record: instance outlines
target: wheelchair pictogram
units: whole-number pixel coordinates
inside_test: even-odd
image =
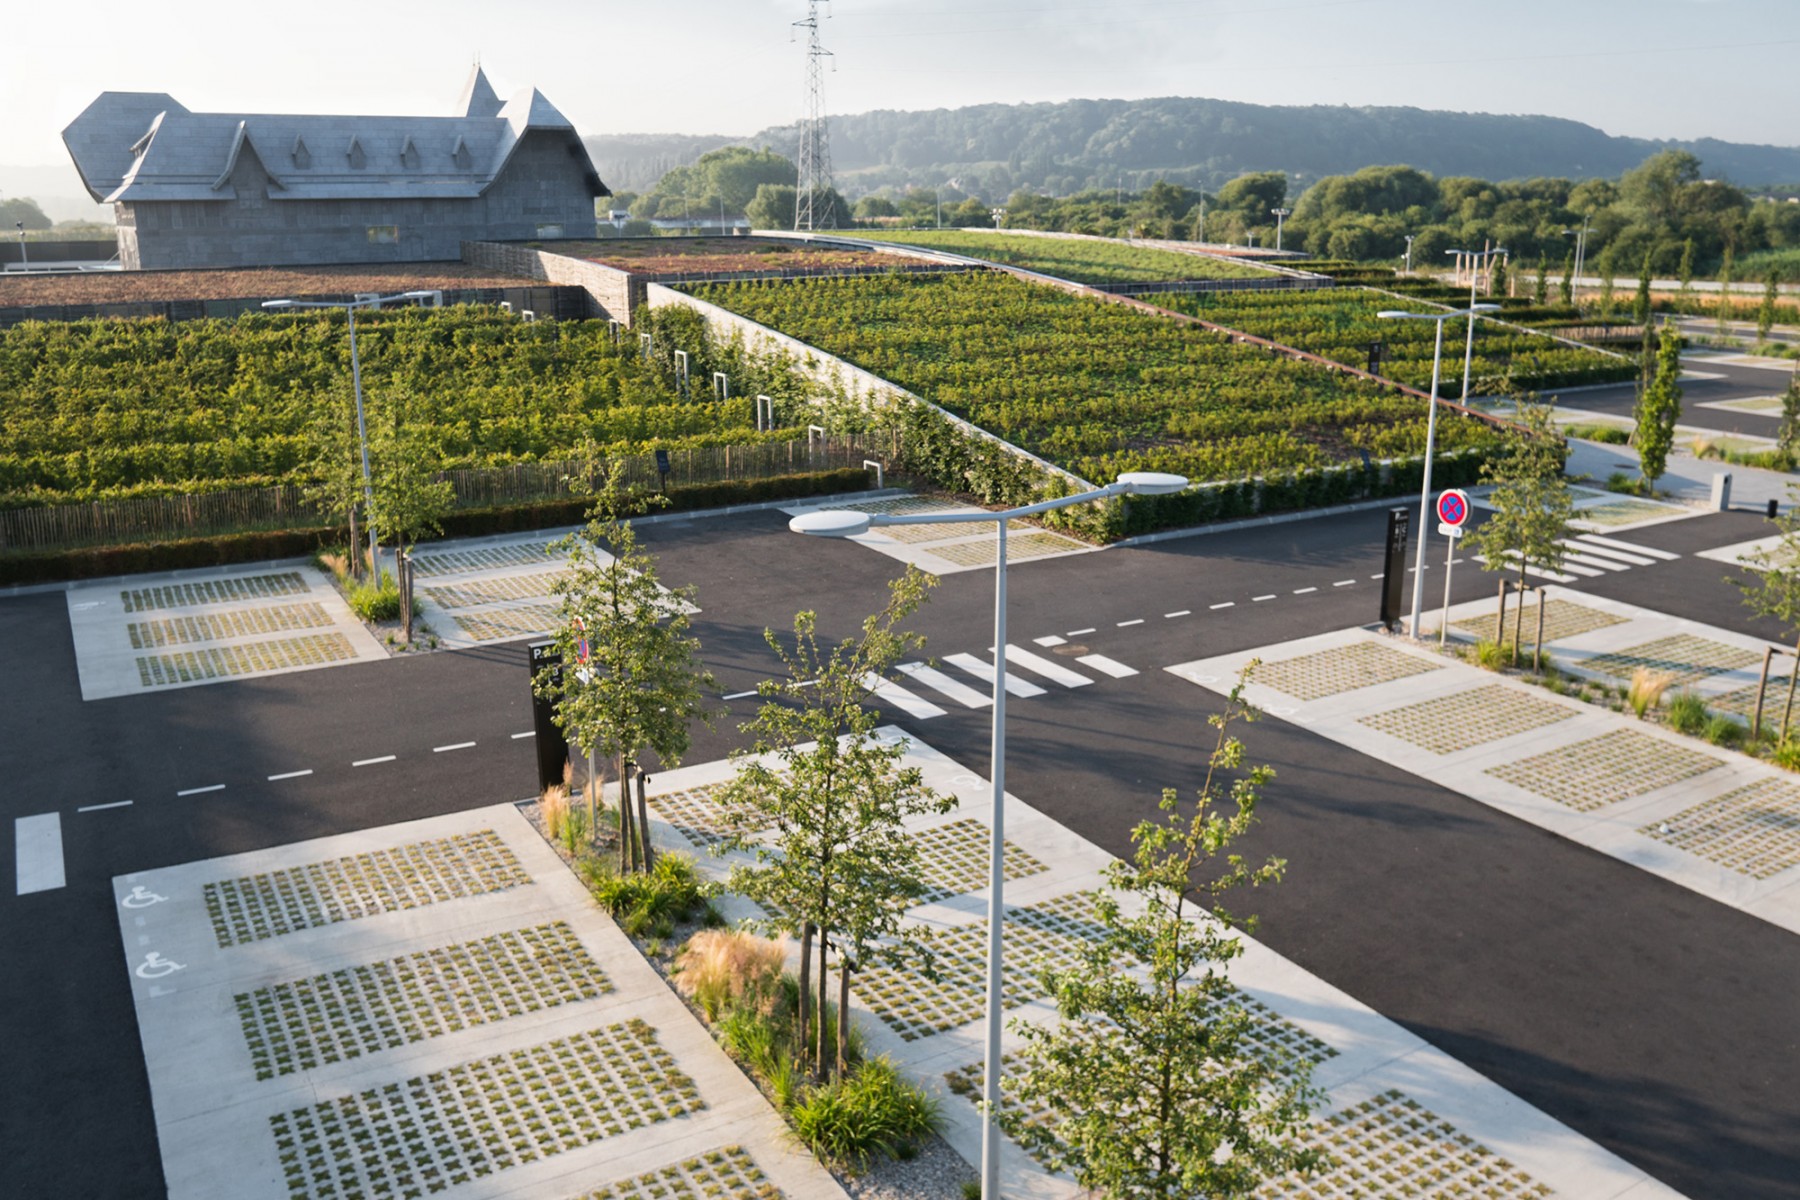
[[[184,965],[166,959],[158,952],[150,952],[143,963],[136,968],[135,973],[139,978],[149,980],[162,978],[182,969],[186,969]]]
[[[145,908],[157,903],[165,902],[168,898],[150,891],[142,885],[135,886],[131,893],[121,899],[122,906],[131,909]]]

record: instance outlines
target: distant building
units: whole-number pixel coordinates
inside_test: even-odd
[[[479,66],[473,68],[455,117],[284,115],[192,113],[166,93],[104,92],[63,131],[64,141],[93,198],[114,205],[121,264],[128,269],[262,266],[458,259],[461,241],[595,236],[594,198],[609,194],[571,123],[534,88],[526,88],[502,105]]]

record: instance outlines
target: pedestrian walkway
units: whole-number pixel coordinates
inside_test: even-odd
[[[1227,971],[1255,1025],[1251,1041],[1260,1052],[1305,1058],[1329,1097],[1305,1136],[1332,1155],[1332,1165],[1315,1179],[1275,1179],[1256,1194],[1267,1199],[1413,1196],[1423,1200],[1475,1197],[1662,1200],[1677,1194],[1256,941],[1244,938],[1245,953]],[[976,1105],[984,1042],[988,785],[982,778],[918,740],[909,741],[905,765],[920,768],[926,786],[957,799],[953,812],[911,820],[931,890],[906,920],[934,946],[936,978],[885,965],[859,971],[851,1000],[869,1052],[889,1055],[942,1102],[948,1142],[971,1164],[980,1162],[983,1119]],[[1008,797],[1003,859],[1006,885],[1004,992],[1008,1018],[1050,1023],[1056,1013],[1037,976],[1042,966],[1067,962],[1093,934],[1091,901],[1111,856],[1015,797]],[[695,851],[706,872],[723,879],[736,856],[713,853],[732,831],[715,795],[733,770],[722,761],[658,774],[651,827],[661,845]],[[1002,1143],[1002,1195],[1060,1200],[1085,1194],[1072,1180],[1050,1174],[1014,1142]],[[726,913],[733,918],[760,915],[750,902],[728,896]],[[1004,1047],[1016,1052],[1019,1036],[1009,1029]],[[906,738],[890,725],[882,736]]]
[[[513,805],[505,805],[120,877],[114,881],[128,980],[137,1012],[168,1193],[172,1200],[283,1200],[450,1194],[460,1197],[664,1197],[668,1200],[841,1200],[845,1193],[811,1157],[792,1148],[782,1121]]]
[[[67,592],[67,605],[83,700],[278,674],[385,657],[384,650],[348,606],[325,573],[308,563],[297,561],[176,572],[72,587]]]
[[[996,521],[931,523],[873,528],[849,540],[938,576],[993,567],[996,559]],[[792,516],[826,509],[904,515],[985,513],[983,509],[931,498],[908,496],[870,501],[798,505],[781,509]],[[1008,563],[1089,552],[1101,549],[1016,519],[1008,525]]]
[[[1800,778],[1744,754],[1682,735],[1623,712],[1479,669],[1425,646],[1358,628],[1171,666],[1172,673],[1215,692],[1226,693],[1250,659],[1262,659],[1246,692],[1252,703],[1313,732],[1793,932],[1800,932]],[[1622,690],[1641,667],[1701,696],[1710,708],[1749,718],[1766,644],[1737,634],[1555,586],[1546,589],[1544,642],[1563,671]],[[1484,599],[1450,609],[1451,633],[1462,642],[1495,635],[1496,603]],[[1540,616],[1534,601],[1523,614],[1528,644]],[[1791,669],[1769,681],[1770,694],[1785,694]]]
[[[969,653],[949,653],[940,660],[954,674],[917,660],[902,663],[896,668],[914,688],[893,681],[870,679],[877,701],[921,720],[944,716],[944,702],[963,708],[991,707],[997,666],[990,651],[980,655]],[[1034,639],[1046,654],[1009,643],[1005,651],[1007,671],[1004,685],[1009,696],[1027,699],[1088,686],[1102,680],[1126,678],[1140,674],[1137,669],[1056,635]],[[1092,676],[1072,668],[1074,662],[1094,672]],[[1063,662],[1045,655],[1062,655]]]

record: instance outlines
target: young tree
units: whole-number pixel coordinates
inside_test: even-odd
[[[1778,447],[1792,459],[1800,452],[1800,365],[1798,365],[1783,396],[1780,421],[1777,433]]]
[[[1654,378],[1641,390],[1634,414],[1636,425],[1632,440],[1639,452],[1641,468],[1648,492],[1653,492],[1655,480],[1665,472],[1668,454],[1673,445],[1675,427],[1680,418],[1682,389],[1679,383],[1681,338],[1672,329],[1660,334]]]
[[[902,824],[914,814],[945,811],[953,802],[926,789],[917,768],[901,767],[906,746],[877,736],[881,713],[867,704],[873,686],[923,639],[898,627],[917,609],[935,580],[911,567],[891,585],[887,606],[864,621],[860,634],[833,646],[820,640],[813,611],[797,613],[791,647],[769,630],[765,636],[787,669],[788,679],[765,681],[758,690],[765,702],[743,729],[756,738],[751,748],[734,756],[738,770],[724,797],[735,828],[770,831],[760,836],[740,834],[730,845],[753,852],[755,864],[733,869],[730,887],[768,907],[773,927],[797,935],[801,943],[800,1001],[796,1028],[803,1044],[812,1020],[812,944],[817,937],[817,1042],[800,1050],[821,1078],[844,1068],[848,1031],[847,1004],[850,975],[867,959],[908,953],[900,918],[924,891],[916,845]],[[838,950],[839,1002],[835,1055],[827,1052],[828,956],[832,946]]]
[[[1610,319],[1613,311],[1616,284],[1615,253],[1615,245],[1609,244],[1601,251],[1596,260],[1601,279],[1599,314],[1602,321]]]
[[[1541,250],[1538,259],[1533,294],[1534,304],[1540,307],[1546,305],[1548,294],[1548,261],[1546,256]]]
[[[1571,249],[1566,252],[1562,276],[1559,285],[1561,300],[1564,305],[1572,305],[1574,301],[1574,251]]]
[[[441,520],[455,505],[454,485],[438,478],[442,457],[436,430],[411,391],[397,390],[387,394],[376,414],[370,448],[373,465],[373,511],[371,516],[377,535],[391,539],[396,546],[396,568],[405,640],[412,641],[414,587],[408,552],[419,538],[429,533],[441,533]]]
[[[1757,327],[1759,343],[1767,340],[1775,319],[1780,277],[1779,271],[1773,269],[1768,272],[1764,296],[1758,312]]]
[[[1691,237],[1685,240],[1678,269],[1680,299],[1685,302],[1692,294],[1694,240]]]
[[[1781,539],[1774,545],[1751,553],[1746,560],[1756,568],[1751,578],[1734,574],[1727,579],[1741,591],[1744,603],[1758,615],[1774,618],[1795,639],[1796,653],[1800,655],[1800,507],[1791,506],[1775,520]],[[1800,673],[1796,671],[1790,678],[1787,698],[1777,736],[1782,743],[1787,742],[1795,692],[1794,684]],[[1800,406],[1800,381],[1787,394]],[[1762,737],[1762,729],[1752,730],[1752,737]]]
[[[1513,419],[1517,428],[1509,432],[1504,453],[1483,466],[1482,479],[1493,486],[1488,498],[1494,513],[1467,537],[1465,553],[1480,556],[1485,572],[1516,571],[1516,588],[1523,595],[1527,570],[1557,571],[1562,564],[1574,504],[1564,475],[1565,445],[1552,420],[1553,407],[1537,403],[1535,395],[1520,397]],[[1496,628],[1496,642],[1506,645],[1503,598]],[[1511,648],[1516,661],[1519,637],[1516,627]]]
[[[661,498],[623,483],[624,464],[614,461],[606,471],[584,529],[563,538],[551,548],[568,552],[568,566],[551,588],[559,603],[555,642],[564,664],[560,690],[546,672],[539,687],[558,698],[557,722],[584,754],[598,754],[618,763],[620,870],[647,869],[653,864],[647,814],[641,804],[633,817],[629,766],[650,750],[666,769],[678,766],[690,743],[690,724],[697,718],[710,722],[702,702],[714,679],[695,662],[699,643],[690,634],[693,588],[665,589],[657,582],[654,558],[641,547],[627,517],[640,514]]]
[[[1015,1020],[1023,1065],[1007,1082],[1020,1105],[997,1114],[1004,1128],[1056,1169],[1069,1171],[1083,1187],[1112,1198],[1248,1197],[1271,1175],[1319,1168],[1325,1156],[1298,1142],[1311,1110],[1323,1097],[1310,1083],[1310,1065],[1296,1055],[1252,1043],[1252,1017],[1226,976],[1226,967],[1243,952],[1234,926],[1253,932],[1255,919],[1238,920],[1224,905],[1233,889],[1279,881],[1286,864],[1274,857],[1254,866],[1230,848],[1248,832],[1272,769],[1246,765],[1244,748],[1230,726],[1258,715],[1241,696],[1254,662],[1232,690],[1223,712],[1208,718],[1217,733],[1203,783],[1189,806],[1173,788],[1162,793],[1163,818],[1142,822],[1132,831],[1133,856],[1107,867],[1107,890],[1095,903],[1097,935],[1075,966],[1042,973],[1061,1020],[1053,1027]],[[1025,1114],[1046,1110],[1050,1118],[1036,1123]]]
[[[1503,256],[1494,260],[1489,272],[1488,294],[1503,297],[1510,295],[1507,259]]]
[[[1643,258],[1637,283],[1637,288],[1634,304],[1634,319],[1641,325],[1647,325],[1650,319],[1651,307],[1652,254],[1647,249]]]
[[[1733,310],[1731,295],[1734,267],[1733,246],[1728,243],[1725,247],[1719,276],[1720,292],[1717,304],[1717,323],[1716,332],[1719,337],[1724,337],[1728,330],[1728,322]]]
[[[353,394],[348,386],[340,383],[330,388],[312,413],[306,431],[308,457],[305,467],[306,480],[302,485],[302,498],[328,520],[342,519],[348,526],[348,568],[353,578],[360,579],[363,574],[363,555],[359,540],[357,510],[363,499],[360,452],[356,429]]]

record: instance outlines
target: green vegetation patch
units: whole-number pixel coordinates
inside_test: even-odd
[[[1383,343],[1381,375],[1424,391],[1430,388],[1436,334],[1433,322],[1383,319],[1376,314],[1386,309],[1439,311],[1364,288],[1335,288],[1296,292],[1222,292],[1185,295],[1159,294],[1148,298],[1152,303],[1359,368],[1367,369],[1371,342]],[[1482,320],[1476,326],[1470,392],[1489,395],[1511,387],[1540,389],[1633,379],[1637,373],[1636,362],[1559,342],[1547,336]],[[1457,320],[1446,324],[1440,396],[1460,396],[1467,323]]]
[[[1207,279],[1268,279],[1272,272],[1224,259],[1115,241],[1011,235],[1003,233],[947,230],[943,231],[857,232],[856,237],[945,251],[1017,267],[1076,282],[1091,284],[1165,282]]]
[[[1203,481],[1317,468],[1372,457],[1414,456],[1423,452],[1426,413],[1416,398],[1125,306],[1076,296],[995,273],[977,273],[695,286],[694,294],[870,370],[1089,480],[1109,480],[1126,471],[1162,469]],[[1498,435],[1481,421],[1452,419],[1439,427],[1439,452],[1493,446]]]

